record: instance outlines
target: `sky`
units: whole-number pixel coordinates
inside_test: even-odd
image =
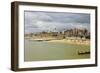
[[[48,12],[40,11],[42,12],[38,11],[24,11],[24,21],[25,29],[25,33],[34,33],[46,31],[47,32],[51,31],[53,32],[57,32],[66,30],[76,28],[82,29],[85,28],[89,30],[90,30],[90,14],[84,13],[75,13],[61,12]]]

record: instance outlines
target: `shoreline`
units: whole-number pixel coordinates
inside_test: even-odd
[[[71,44],[84,45],[89,45],[90,43],[90,41],[88,40],[84,41],[80,40],[69,40],[64,39],[60,40],[52,40],[47,42],[56,43],[56,42],[59,43],[64,43]]]
[[[79,39],[72,39],[74,40],[68,39],[61,39],[49,38],[34,38],[36,39],[30,38],[24,38],[27,39],[37,41],[46,41],[52,43],[64,43],[71,44],[84,45],[90,45],[90,40],[86,39],[85,40]]]

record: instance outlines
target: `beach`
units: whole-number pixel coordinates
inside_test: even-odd
[[[79,45],[83,44],[81,45],[90,45],[90,40],[88,39],[80,39],[76,38],[78,39],[72,38],[74,39],[68,38],[64,39],[60,39],[49,37],[42,37],[44,38],[38,37],[39,38],[35,37],[36,38],[31,37],[33,38],[28,38],[28,39],[36,41],[46,41],[52,43],[57,43],[55,42],[60,43],[75,44]],[[26,39],[27,39],[27,38],[26,37]]]
[[[80,44],[85,45],[89,45],[90,43],[90,41],[88,40],[83,41],[81,40],[71,40],[64,39],[60,40],[51,40],[47,42],[56,43],[57,42],[58,43],[62,43],[73,44],[77,44],[82,45]]]

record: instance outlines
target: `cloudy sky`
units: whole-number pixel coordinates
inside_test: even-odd
[[[74,13],[60,12],[46,12],[32,11],[24,11],[25,25],[25,33],[29,33],[33,32],[34,33],[44,31],[51,31],[55,32],[57,31],[61,31],[73,28],[87,28],[89,31],[90,27],[90,14],[78,13]]]

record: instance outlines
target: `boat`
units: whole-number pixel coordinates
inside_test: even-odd
[[[79,52],[78,50],[78,55],[81,55],[90,54],[90,51],[83,51]]]

